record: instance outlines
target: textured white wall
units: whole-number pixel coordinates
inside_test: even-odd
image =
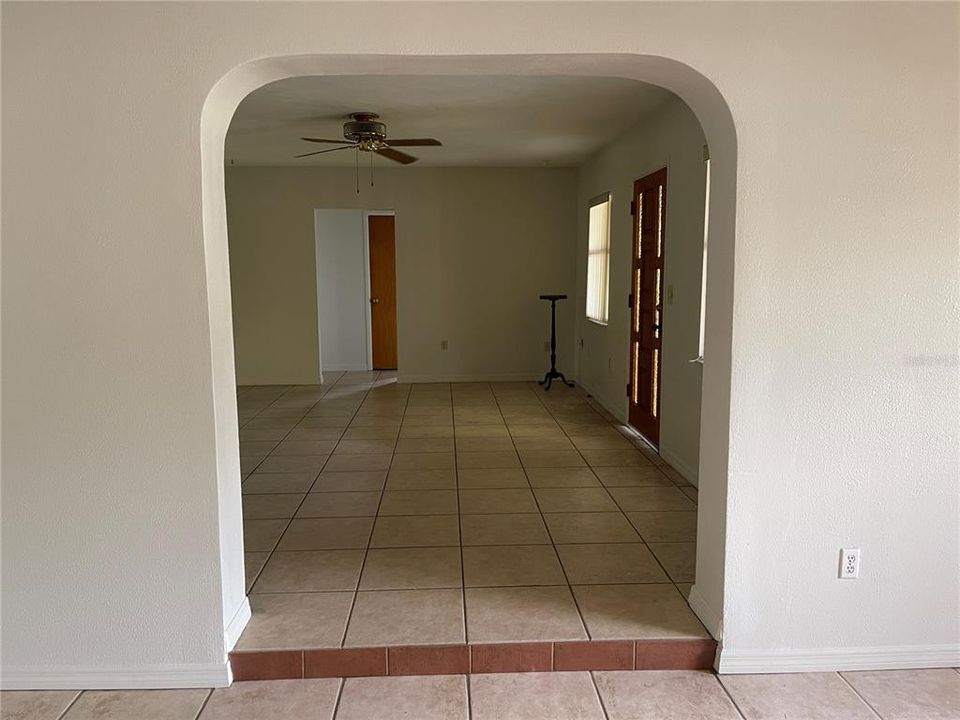
[[[621,419],[626,419],[628,403],[624,388],[629,381],[629,343],[630,313],[626,300],[631,290],[631,262],[634,222],[630,209],[634,180],[667,166],[664,290],[672,289],[672,298],[664,297],[662,361],[660,452],[682,473],[696,484],[699,464],[701,366],[688,361],[698,356],[705,187],[705,165],[701,154],[705,139],[695,116],[681,100],[673,98],[648,116],[637,126],[610,143],[580,168],[578,217],[578,308],[584,308],[586,287],[587,210],[589,199],[603,192],[612,193],[611,242],[610,313],[606,327],[587,321],[582,311],[577,313],[578,337],[583,339],[578,365],[581,382]]]
[[[257,367],[257,373],[241,373],[242,382],[282,382],[283,369],[291,364],[316,370],[316,304],[302,299],[315,293],[316,282],[300,266],[313,262],[312,208],[358,207],[396,210],[399,373],[403,381],[488,380],[526,380],[542,377],[550,362],[543,343],[549,340],[549,306],[537,297],[542,293],[574,293],[577,179],[573,168],[376,168],[374,188],[363,183],[358,197],[353,168],[236,167],[227,169],[227,196],[237,337],[262,340],[237,344],[238,367]],[[572,363],[574,311],[571,304],[558,305],[559,363]],[[316,376],[302,375],[299,382],[314,382]],[[321,347],[326,362],[326,340],[321,332]],[[441,340],[448,340],[448,351],[440,350]],[[355,327],[366,334],[363,318]]]
[[[226,72],[260,58],[326,53],[318,64],[325,72],[575,72],[632,76],[667,85],[689,104],[703,124],[717,172],[709,220],[718,244],[708,266],[708,324],[700,462],[702,513],[697,587],[723,632],[724,656],[742,667],[761,656],[827,658],[828,667],[874,662],[878,644],[899,664],[955,661],[958,638],[958,277],[958,6],[950,4],[611,3],[447,4],[324,5],[275,3],[10,4],[3,7],[3,329],[2,548],[4,684],[52,684],[56,668],[73,679],[166,677],[166,685],[209,679],[208,668],[223,666],[224,628],[243,601],[238,472],[222,168],[216,167],[230,110],[257,84],[303,69],[303,60],[253,65],[203,102]],[[837,548],[853,543],[864,549],[860,581],[836,580]],[[382,55],[485,55],[481,58],[391,59]],[[730,195],[736,187],[736,255],[732,254]],[[734,148],[717,90],[726,101],[738,135]],[[375,62],[335,55],[377,53]]]

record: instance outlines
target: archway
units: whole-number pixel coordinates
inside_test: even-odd
[[[722,639],[729,434],[737,152],[736,132],[727,104],[712,83],[689,66],[662,57],[626,55],[388,56],[306,55],[259,60],[236,68],[218,81],[205,102],[201,121],[203,218],[218,465],[221,571],[224,617],[227,621],[227,645],[232,645],[250,615],[244,592],[239,478],[234,470],[237,447],[236,404],[223,164],[225,135],[234,111],[244,97],[264,84],[291,77],[310,75],[491,75],[566,75],[625,78],[660,85],[682,98],[698,117],[711,150],[711,189],[709,215],[710,256],[707,267],[703,386],[701,399],[700,486],[696,583],[690,595],[690,604],[714,637]]]

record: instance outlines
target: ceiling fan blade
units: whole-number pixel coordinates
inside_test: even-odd
[[[418,161],[418,158],[390,148],[382,148],[375,151],[378,155],[405,165]]]
[[[301,158],[321,154],[332,152],[345,149],[351,149],[355,147],[354,145],[347,146],[337,147],[329,149],[302,154],[294,156],[296,158]]]
[[[349,141],[343,140],[324,139],[316,138],[312,138],[302,137],[301,140],[311,142],[318,143],[341,144],[350,145],[355,144]]]
[[[412,139],[390,139],[386,140],[387,144],[392,147],[429,146],[442,146],[441,142],[433,138],[414,138]]]

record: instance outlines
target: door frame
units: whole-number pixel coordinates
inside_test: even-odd
[[[370,259],[369,218],[373,216],[396,216],[396,211],[391,209],[375,209],[373,210],[363,210],[362,216],[363,232],[364,266],[364,273],[365,293],[367,300],[365,310],[366,332],[367,371],[372,371],[373,367],[372,354],[372,312],[369,300],[371,292]],[[397,371],[399,374],[399,352],[397,361],[398,367]],[[397,313],[399,325],[399,303]],[[396,245],[396,231],[393,238]],[[398,333],[398,347],[399,345],[399,331]],[[396,275],[396,266],[394,270]]]

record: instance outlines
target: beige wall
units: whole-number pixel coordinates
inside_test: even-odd
[[[675,97],[661,106],[636,127],[609,144],[582,167],[579,175],[577,278],[579,308],[584,307],[586,282],[587,212],[589,199],[607,191],[612,194],[610,297],[609,323],[606,327],[586,320],[582,311],[577,314],[578,337],[584,340],[579,356],[579,381],[618,417],[625,420],[627,411],[625,387],[629,380],[629,311],[627,304],[630,285],[633,221],[630,211],[634,180],[667,166],[667,201],[664,287],[673,286],[673,301],[664,298],[661,406],[661,454],[693,482],[697,482],[700,432],[701,365],[688,363],[698,355],[704,211],[705,172],[702,151],[705,140],[699,122],[684,102]]]
[[[542,345],[549,337],[548,306],[537,298],[540,293],[574,293],[576,173],[573,169],[451,168],[377,168],[374,189],[368,186],[364,175],[358,197],[353,168],[234,167],[226,170],[230,257],[238,383],[244,384],[315,383],[318,379],[316,285],[314,258],[314,208],[394,209],[396,213],[399,356],[400,379],[411,381],[526,379],[542,376],[550,361]],[[561,366],[570,365],[573,343],[573,305],[563,303],[558,310]],[[440,351],[441,340],[448,340],[449,350]]]

